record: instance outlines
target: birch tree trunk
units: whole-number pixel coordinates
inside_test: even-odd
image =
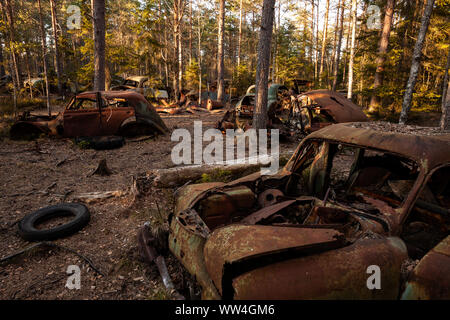
[[[419,71],[420,66],[420,62],[422,55],[422,50],[424,43],[429,24],[435,0],[428,0],[425,9],[423,16],[422,15],[421,25],[413,53],[412,63],[410,71],[410,75],[407,84],[402,106],[399,124],[406,124],[408,118],[408,114],[410,110],[413,91],[417,80],[417,76]]]
[[[267,124],[267,113],[268,91],[268,80],[270,65],[270,58],[274,13],[275,0],[264,0],[262,10],[261,27],[260,36],[258,44],[258,57],[256,73],[256,86],[255,91],[256,100],[253,121],[253,129],[265,129]]]
[[[353,69],[355,50],[356,28],[357,9],[357,5],[356,0],[352,0],[352,22],[351,41],[350,54],[348,72],[348,88],[347,97],[348,99],[352,99],[353,91]]]
[[[394,12],[395,0],[388,0],[386,6],[382,32],[379,44],[378,55],[376,62],[377,67],[375,74],[373,88],[374,92],[371,98],[369,108],[369,112],[373,113],[378,111],[381,105],[381,98],[377,94],[378,88],[382,86],[383,82],[384,65],[386,60],[386,56],[389,43],[390,34],[392,25],[393,16]]]
[[[219,0],[220,7],[219,8],[218,31],[218,56],[217,71],[218,75],[217,84],[217,100],[222,102],[224,94],[224,37],[225,15],[225,0]]]
[[[44,76],[45,84],[46,96],[46,100],[48,115],[51,116],[51,111],[50,100],[49,93],[50,95],[49,89],[48,74],[47,53],[46,42],[46,38],[43,21],[41,2],[41,0],[38,0],[39,14],[40,27],[41,41],[41,45],[43,60]],[[30,84],[30,90],[32,90],[31,83]]]
[[[325,53],[326,47],[326,43],[328,28],[328,20],[329,12],[330,0],[327,0],[325,17],[323,35],[322,39],[321,58],[320,65],[319,78],[319,82],[320,86],[322,85],[324,65]]]
[[[59,39],[57,29],[56,9],[56,5],[55,0],[50,0],[52,23],[52,25],[54,42],[55,56],[55,68],[57,76],[58,88],[58,92],[61,96],[62,94],[62,73],[63,73],[60,54],[59,51],[59,45],[58,41]]]
[[[94,91],[105,91],[105,0],[91,0],[93,21],[93,28],[94,50]]]
[[[450,83],[449,78],[450,58],[450,48],[449,50],[444,80],[442,99],[442,115],[440,123],[441,130],[450,130]]]
[[[340,0],[339,2],[340,12],[340,21],[339,25],[338,38],[337,45],[335,53],[334,67],[333,78],[332,91],[336,91],[337,83],[337,79],[338,75],[340,58],[342,41],[343,33],[344,8],[344,0]]]

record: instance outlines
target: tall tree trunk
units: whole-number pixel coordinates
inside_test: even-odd
[[[320,66],[319,77],[319,82],[320,86],[322,85],[322,81],[324,66],[325,53],[326,47],[326,43],[328,28],[328,20],[329,12],[330,0],[327,0],[325,17],[323,33],[322,41],[321,56]]]
[[[91,0],[93,21],[93,28],[94,50],[94,91],[105,91],[105,33],[106,32],[105,27],[105,0]]]
[[[337,45],[335,53],[334,67],[333,78],[332,91],[336,91],[339,66],[341,50],[342,41],[343,33],[343,28],[344,12],[345,6],[344,0],[340,0],[339,2],[340,10],[340,21],[338,34],[338,38]]]
[[[410,73],[405,92],[403,101],[399,124],[404,124],[406,123],[411,106],[412,95],[417,80],[417,76],[419,71],[420,66],[420,62],[422,54],[422,50],[429,24],[435,0],[428,0],[423,16],[422,15],[421,25],[413,53],[412,63]]]
[[[319,69],[318,71],[318,58],[319,52],[318,43],[319,35],[318,37],[319,27],[319,19],[320,9],[319,11],[320,5],[320,0],[317,0],[317,10],[316,14],[315,33],[315,50],[314,73],[315,85],[317,82]]]
[[[192,4],[193,0],[189,0],[189,63],[193,62],[192,61],[193,53],[192,49],[193,33],[193,25],[192,8]]]
[[[258,56],[256,74],[256,93],[255,91],[256,100],[253,121],[253,129],[265,129],[267,125],[267,114],[268,92],[268,78],[270,66],[270,58],[274,13],[275,0],[264,0],[262,10],[261,27],[260,36],[258,44]]]
[[[0,77],[3,77],[5,74],[4,59],[3,50],[3,46],[1,42],[0,43]],[[6,47],[6,44],[5,45]]]
[[[28,80],[31,85],[31,70],[30,66],[29,51],[27,47],[26,52],[26,64],[28,79]],[[33,99],[33,91],[30,85],[30,99]]]
[[[218,56],[217,71],[218,75],[217,84],[217,99],[222,102],[224,94],[224,37],[225,15],[225,0],[220,0],[219,3],[220,4],[219,8],[218,31]]]
[[[51,110],[49,92],[48,70],[47,57],[46,42],[46,38],[43,21],[43,17],[41,4],[41,0],[38,0],[39,14],[40,25],[41,41],[42,54],[43,58],[44,75],[46,94],[46,99],[48,115],[51,116]],[[30,85],[30,90],[32,89],[31,86],[31,82]]]
[[[63,72],[62,68],[61,59],[59,51],[58,35],[57,28],[56,9],[56,5],[55,0],[50,0],[52,23],[52,25],[54,42],[55,56],[55,68],[57,76],[58,88],[58,92],[61,96],[62,94],[62,76]]]
[[[449,79],[450,57],[450,48],[449,50],[445,74],[444,79],[443,89],[442,100],[442,115],[440,123],[441,130],[450,130],[450,83]]]
[[[238,58],[237,63],[238,67],[240,66],[241,62],[241,55],[242,37],[242,31],[243,13],[243,0],[240,0],[239,19],[239,26],[238,45]]]
[[[179,91],[181,92],[183,88],[183,51],[182,32],[181,13],[180,14],[180,19],[179,23],[177,39],[178,43],[178,77]]]
[[[13,3],[11,3],[11,0],[2,0],[0,3],[2,10],[3,14],[6,18],[7,24],[8,22],[9,43],[10,50],[13,69],[12,77],[13,79],[14,88],[17,92],[22,86],[22,82],[19,70],[18,55],[16,51],[15,44],[15,23],[13,13]]]
[[[198,20],[198,56],[199,72],[199,76],[198,74],[199,80],[199,106],[203,105],[202,104],[202,59],[201,42],[202,38],[201,27],[201,16],[200,11],[199,9]]]
[[[376,112],[380,109],[381,103],[381,98],[377,95],[377,90],[382,86],[383,82],[384,65],[386,60],[386,56],[389,43],[390,34],[391,30],[394,11],[395,4],[395,0],[388,0],[386,5],[385,14],[382,32],[379,44],[378,55],[376,62],[377,67],[375,74],[373,88],[374,92],[371,98],[369,108],[369,112]]]
[[[356,0],[352,0],[352,24],[351,39],[350,56],[349,60],[348,79],[348,88],[347,97],[348,99],[352,99],[353,91],[353,69],[355,50],[356,28],[357,9],[357,5]]]
[[[315,50],[314,46],[314,42],[315,24],[315,5],[314,0],[311,0],[311,44],[310,51],[311,49],[310,56],[310,62],[314,69],[315,66],[314,55],[314,50]],[[313,80],[315,83],[315,75],[313,72]]]
[[[276,11],[276,7],[274,13],[273,33],[273,39],[272,62],[272,74],[270,78],[273,84],[274,82],[275,84],[276,72],[276,68],[277,42],[277,25],[275,17]],[[270,75],[270,70],[269,73]]]

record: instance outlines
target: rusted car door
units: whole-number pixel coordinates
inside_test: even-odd
[[[408,246],[411,258],[420,260],[410,276],[404,290],[401,298],[408,300],[430,300],[442,299],[446,300],[450,299],[450,188],[450,164],[440,168],[433,173],[425,186],[422,190],[405,224],[403,237]]]
[[[113,135],[117,134],[123,122],[127,119],[134,116],[134,109],[129,103],[126,99],[120,98],[107,99],[103,98],[103,103],[101,109],[101,119],[102,135]]]
[[[101,125],[101,117],[98,99],[89,99],[77,99],[65,110],[63,115],[64,133],[65,137],[94,136],[98,136],[102,134]]]

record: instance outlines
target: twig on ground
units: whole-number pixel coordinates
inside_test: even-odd
[[[85,256],[70,248],[63,246],[50,242],[45,241],[43,242],[39,242],[29,246],[12,254],[1,259],[0,260],[0,264],[1,264],[8,261],[13,258],[23,254],[35,248],[40,247],[45,247],[56,248],[60,249],[65,250],[74,254],[81,258],[88,263],[91,268],[97,273],[103,276],[105,276],[94,264],[89,258]]]

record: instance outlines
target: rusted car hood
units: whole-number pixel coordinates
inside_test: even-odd
[[[339,93],[327,90],[315,90],[309,92],[303,93],[302,96],[304,95],[311,99],[323,109],[327,111],[333,118],[337,123],[354,122],[363,122],[368,121],[367,117],[361,109],[361,108],[348,99],[347,99]]]

